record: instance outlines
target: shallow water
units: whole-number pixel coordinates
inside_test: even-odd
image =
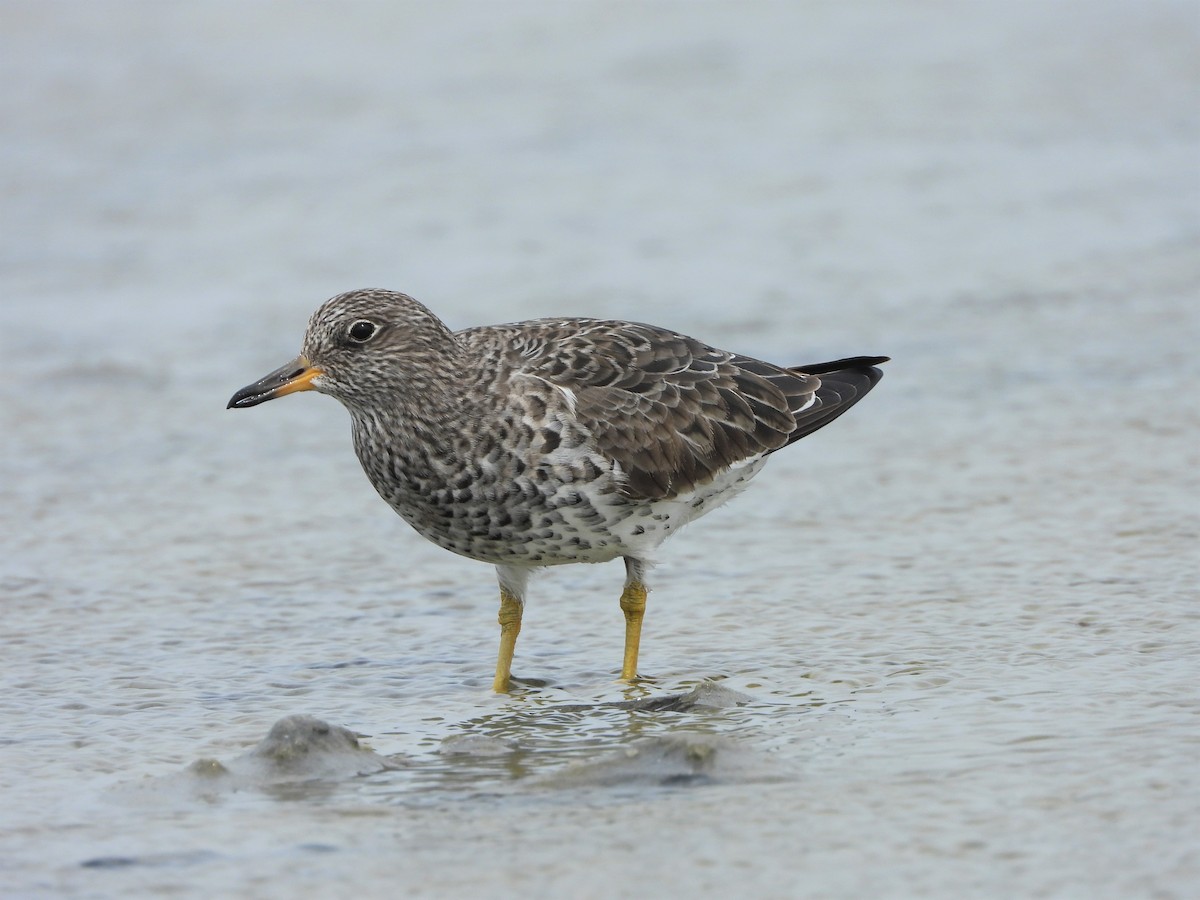
[[[1199,884],[1198,408],[1190,396],[1200,324],[1197,20],[1189,3],[1089,4],[689,5],[356,6],[338,11],[266,5],[7,4],[0,42],[1,338],[7,376],[0,388],[3,653],[0,662],[0,892],[8,896],[886,896],[1191,896]],[[375,497],[353,460],[345,413],[329,398],[298,396],[244,413],[222,408],[231,392],[294,355],[308,314],[328,294],[363,284],[407,289],[457,326],[551,314],[616,315],[669,325],[739,351],[793,364],[866,352],[893,355],[881,386],[846,418],[774,459],[746,495],[669,542],[654,572],[639,687],[620,686],[620,564],[551,570],[534,581],[514,669],[525,684],[509,698],[489,693],[497,633],[492,570],[427,546]],[[279,718],[307,714],[356,733],[389,767],[353,776],[338,755],[312,778],[282,777],[244,762]],[[223,786],[204,776],[215,760],[238,776]]]

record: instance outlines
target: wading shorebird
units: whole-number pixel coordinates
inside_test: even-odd
[[[827,425],[861,399],[881,379],[884,357],[859,357],[786,368],[720,349],[664,328],[632,322],[583,318],[551,318],[451,332],[428,308],[402,292],[357,289],[325,302],[310,319],[299,357],[234,394],[227,407],[245,408],[295,392],[313,390],[338,398],[351,414],[355,451],[371,483],[386,502],[424,537],[449,551],[495,565],[499,578],[501,640],[493,690],[507,692],[529,575],[538,567],[624,558],[626,577],[619,604],[627,621],[621,678],[636,679],[648,565],[660,544],[682,527],[738,494],[774,452]]]

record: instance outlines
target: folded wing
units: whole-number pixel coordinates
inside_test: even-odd
[[[718,349],[677,333],[643,324],[587,320],[561,331],[550,354],[526,346],[522,369],[569,392],[577,419],[589,431],[601,452],[618,463],[627,476],[626,493],[635,499],[671,498],[712,480],[718,473],[781,448],[828,424],[864,396],[880,380],[882,357],[861,357],[787,369]]]

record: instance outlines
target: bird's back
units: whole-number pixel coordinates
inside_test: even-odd
[[[859,400],[880,380],[882,357],[858,357],[835,362],[787,368],[719,349],[677,332],[650,325],[612,320],[554,318],[469,329],[455,334],[471,357],[482,361],[480,376],[508,396],[529,392],[537,399],[526,413],[555,422],[567,421],[586,432],[589,441],[625,475],[624,494],[633,499],[669,499],[715,480],[721,473],[770,453],[826,425]]]

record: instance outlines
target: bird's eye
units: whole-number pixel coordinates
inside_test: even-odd
[[[366,320],[360,320],[353,323],[348,330],[348,336],[351,342],[359,344],[365,343],[373,337],[377,330],[375,324]]]

